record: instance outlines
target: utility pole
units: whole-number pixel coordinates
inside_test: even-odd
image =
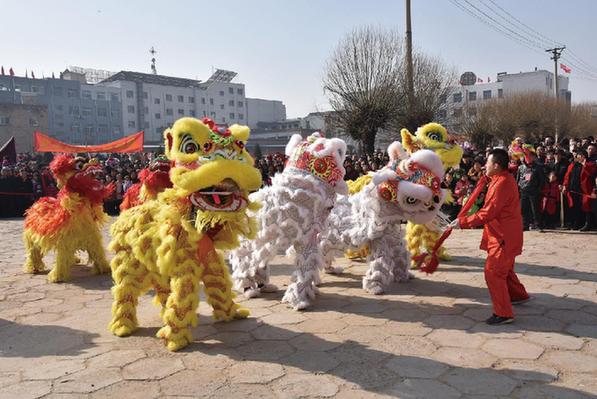
[[[567,47],[563,46],[561,47],[557,47],[550,49],[544,50],[547,52],[552,53],[551,59],[554,60],[554,87],[556,103],[555,122],[555,142],[558,143],[559,141],[558,126],[558,122],[559,92],[558,69],[558,61],[563,51]]]
[[[152,56],[151,62],[151,66],[152,74],[157,75],[156,62],[155,54],[158,52],[154,49],[153,45],[149,51]]]
[[[406,12],[406,61],[407,89],[407,93],[409,104],[409,109],[414,103],[414,94],[413,71],[412,44],[411,12],[411,0],[405,0]]]

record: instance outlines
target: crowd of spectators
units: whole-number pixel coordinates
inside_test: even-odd
[[[565,139],[556,144],[550,136],[533,144],[535,151],[524,160],[513,161],[511,168],[519,185],[524,224],[525,229],[541,229],[559,227],[561,206],[563,205],[564,220],[566,228],[585,231],[597,228],[597,143],[592,137]],[[3,159],[0,177],[0,217],[22,216],[24,211],[39,197],[56,195],[58,190],[49,170],[50,154],[26,154],[19,154],[15,165]],[[104,166],[104,179],[106,183],[114,183],[116,189],[105,204],[106,211],[113,215],[118,214],[118,207],[127,189],[138,180],[138,174],[156,154],[152,153],[104,154],[95,155]],[[465,153],[459,167],[447,170],[443,186],[449,190],[454,201],[442,209],[452,217],[456,216],[484,172],[485,157],[492,148],[481,150],[464,142]],[[360,155],[348,154],[344,163],[347,180],[354,180],[361,176],[384,167],[389,161],[387,153],[378,150],[373,154]],[[283,171],[286,159],[283,154],[278,153],[256,158],[255,166],[261,170],[264,185],[269,185],[274,175]]]

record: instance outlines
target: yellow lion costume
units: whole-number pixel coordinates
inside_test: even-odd
[[[441,124],[435,123],[428,123],[418,128],[414,135],[410,133],[407,129],[402,129],[401,134],[403,147],[411,154],[422,149],[426,149],[434,151],[441,159],[445,170],[451,167],[458,166],[463,155],[463,151],[461,147],[455,144],[451,144],[447,130]],[[426,253],[431,253],[441,233],[430,229],[426,225],[414,224],[408,221],[406,237],[408,245],[412,258],[422,253],[422,247]],[[450,260],[450,256],[446,252],[443,246],[438,251],[439,260]],[[452,200],[450,196],[447,200]]]
[[[76,255],[77,250],[87,251],[94,265],[93,269],[94,273],[107,273],[110,269],[105,254],[100,229],[108,218],[103,209],[103,202],[113,190],[113,185],[105,186],[99,178],[102,168],[97,161],[59,153],[49,165],[60,189],[57,197],[42,197],[31,206],[26,212],[24,233],[23,237],[26,251],[26,261],[24,267],[25,273],[40,273],[46,269],[42,258],[53,249],[57,252],[55,265],[48,275],[49,282],[64,282],[70,279],[71,267],[78,262]]]
[[[190,326],[196,326],[200,284],[202,281],[208,302],[213,308],[213,317],[218,320],[229,320],[248,317],[249,312],[233,301],[232,284],[227,267],[219,250],[235,248],[241,235],[251,238],[255,235],[257,223],[246,212],[258,209],[258,204],[250,202],[248,194],[261,186],[261,174],[253,165],[253,160],[244,147],[249,137],[249,127],[234,125],[227,129],[219,128],[209,119],[182,118],[164,132],[167,158],[174,162],[169,174],[174,186],[159,194],[158,198],[124,211],[111,228],[112,239],[109,248],[115,252],[111,265],[114,280],[112,318],[109,328],[117,336],[131,335],[138,326],[136,311],[139,296],[152,288],[156,291],[156,304],[162,305],[163,326],[156,335],[165,340],[169,350],[176,351],[192,342]]]

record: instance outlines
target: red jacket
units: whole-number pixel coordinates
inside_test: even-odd
[[[557,211],[557,205],[560,199],[560,195],[559,186],[557,181],[547,183],[543,188],[542,192],[543,196],[542,201],[542,212],[551,215],[555,215]]]
[[[484,205],[479,211],[469,216],[458,216],[459,223],[462,228],[472,228],[484,225],[483,235],[480,248],[491,253],[502,247],[508,255],[513,257],[521,254],[523,245],[523,228],[518,187],[514,178],[508,171],[504,171],[499,174],[491,177],[488,187]]]
[[[590,196],[592,192],[594,184],[594,180],[597,173],[597,167],[596,162],[586,161],[581,170],[580,183],[581,190],[580,194],[582,195],[582,210],[585,212],[591,212],[591,200]],[[568,201],[570,207],[574,207],[574,200],[569,191],[569,183],[570,175],[576,162],[571,162],[565,175],[563,184],[566,188]]]

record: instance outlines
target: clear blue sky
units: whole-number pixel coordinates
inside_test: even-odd
[[[327,102],[322,90],[323,69],[326,60],[341,37],[356,26],[372,24],[404,31],[404,1],[368,0],[299,0],[153,1],[106,0],[100,1],[29,0],[25,1],[3,1],[0,5],[0,65],[14,68],[18,75],[23,75],[25,69],[34,70],[37,77],[59,72],[69,65],[75,65],[116,71],[127,70],[150,72],[150,46],[156,47],[158,74],[207,80],[213,67],[233,70],[240,73],[236,81],[245,83],[247,96],[283,100],[289,117],[302,116],[311,111],[327,109]],[[532,51],[506,38],[459,9],[448,0],[412,0],[414,46],[440,57],[459,72],[471,70],[484,79],[501,71],[514,72],[531,70],[535,67],[552,70],[553,64],[547,53]],[[597,77],[597,35],[596,30],[597,0],[493,0],[519,19],[544,35],[566,44],[575,54],[593,67]],[[573,68],[570,87],[574,101],[597,101],[597,80],[580,79],[581,72]],[[481,1],[491,5],[490,0],[468,0],[481,8]]]

